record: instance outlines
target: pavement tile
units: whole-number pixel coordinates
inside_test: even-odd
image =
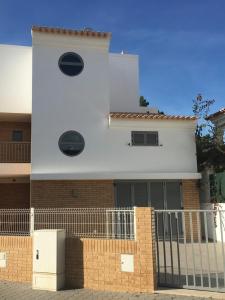
[[[57,292],[42,291],[36,290],[32,290],[31,285],[27,284],[8,282],[0,281],[0,299],[9,300],[52,300],[50,299],[59,300],[195,300],[206,299],[204,298],[195,297],[189,296],[178,296],[162,294],[136,294],[109,292],[99,291],[94,291],[87,289],[66,290]]]

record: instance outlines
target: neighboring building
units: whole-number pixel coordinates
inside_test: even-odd
[[[206,119],[211,121],[216,125],[224,130],[225,130],[225,108],[221,108],[220,110],[208,116]]]
[[[224,202],[225,196],[225,172],[216,173],[213,169],[214,168],[205,167],[205,168],[202,173],[201,188],[200,195],[201,201],[202,203],[219,202]],[[220,110],[210,115],[206,118],[206,120],[211,121],[219,130],[219,139],[221,139],[224,143],[225,123],[225,108],[221,108]]]
[[[0,169],[1,181],[0,185],[1,207],[101,207],[122,206],[152,206],[158,208],[199,208],[199,197],[198,192],[200,175],[197,171],[195,136],[196,121],[194,117],[164,115],[156,113],[148,112],[148,108],[139,107],[138,60],[138,56],[134,55],[109,53],[109,47],[111,34],[86,30],[80,31],[38,27],[33,27],[32,32],[33,43],[31,47],[4,45],[0,47],[1,70],[0,85]],[[32,140],[32,145],[30,162],[30,145]],[[32,103],[32,124],[31,121],[31,101]]]
[[[212,122],[217,128],[221,130],[221,139],[224,139],[225,125],[225,108],[223,108],[221,109],[215,113],[212,114],[207,117],[206,119]]]

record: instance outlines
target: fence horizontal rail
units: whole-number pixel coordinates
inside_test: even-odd
[[[0,209],[0,235],[29,235],[30,233],[30,209]]]
[[[35,209],[34,218],[34,230],[43,229],[53,229],[62,228],[66,230],[68,236],[74,236],[86,238],[105,238],[130,239],[134,239],[134,210],[122,209],[99,208],[95,209],[96,208],[87,209],[89,208],[70,208],[68,209]]]
[[[65,229],[68,236],[74,236],[82,238],[95,238],[118,239],[134,239],[134,209],[100,208],[44,208],[46,209],[36,208],[34,209],[22,209],[14,210],[8,209],[0,210],[0,235],[29,235],[33,230],[48,229]]]

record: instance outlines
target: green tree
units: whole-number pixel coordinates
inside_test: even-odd
[[[140,106],[142,107],[146,107],[150,104],[149,103],[144,97],[145,96],[140,96],[139,101]]]
[[[225,170],[225,146],[223,140],[221,137],[221,133],[220,129],[215,126],[214,124],[207,120],[207,117],[211,107],[216,100],[207,100],[203,99],[202,95],[198,93],[197,98],[193,100],[193,112],[197,119],[197,123],[195,135],[196,140],[197,154],[198,170],[201,171],[206,167],[213,168],[217,172]]]

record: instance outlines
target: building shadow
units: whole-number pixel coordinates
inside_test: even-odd
[[[82,241],[78,238],[77,238],[70,237],[66,239],[65,264],[65,271],[66,275],[65,277],[66,281],[65,286],[67,289],[76,288],[83,288],[84,286],[84,273],[83,252],[83,245]]]

